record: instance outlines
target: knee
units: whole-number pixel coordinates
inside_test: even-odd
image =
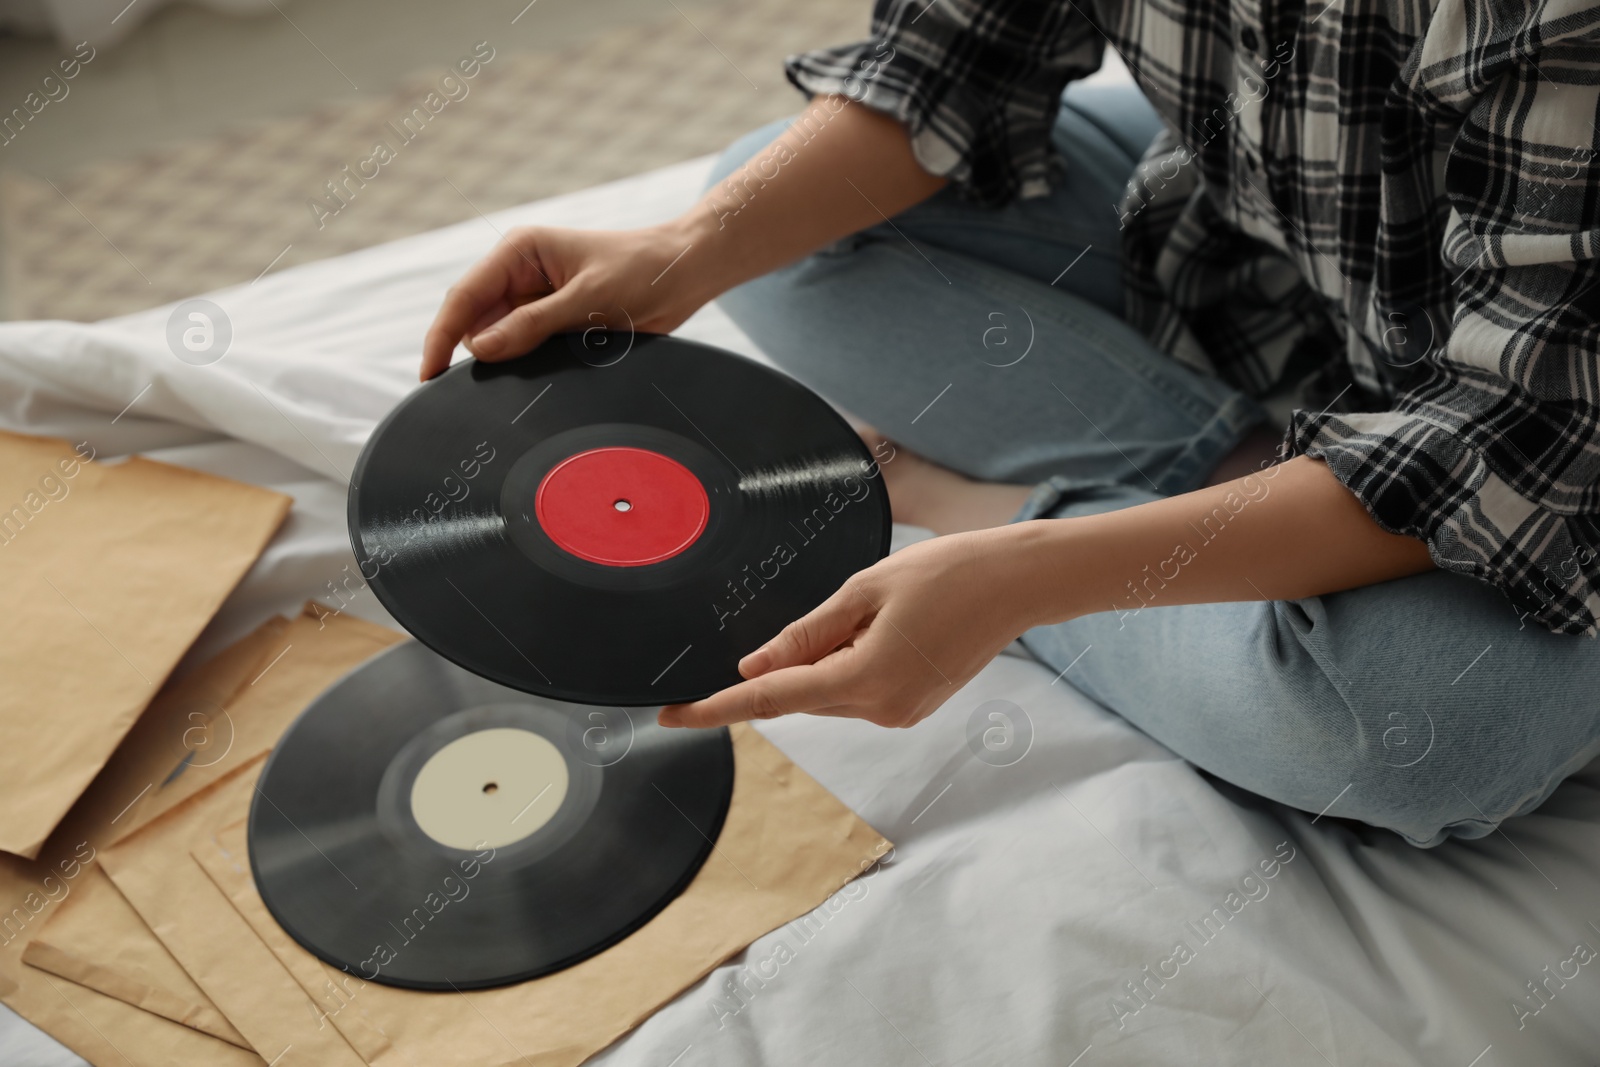
[[[1395,830],[1417,845],[1434,845],[1450,837],[1481,837],[1506,819],[1532,811],[1571,773],[1600,752],[1600,704],[1592,699],[1600,674],[1592,649],[1562,637],[1507,624],[1505,603],[1490,587],[1441,570],[1399,581],[1276,606],[1273,636],[1284,651],[1281,695],[1305,698],[1293,728],[1318,728],[1319,744],[1306,751],[1306,773],[1325,766],[1332,790],[1310,808],[1317,812],[1348,784],[1349,792],[1329,811]]]
[[[1335,777],[1344,783],[1338,799],[1330,798],[1329,815],[1349,818],[1398,833],[1415,846],[1432,847],[1458,831],[1472,837],[1491,831],[1496,822],[1486,811],[1476,813],[1460,787],[1447,755],[1450,747],[1440,735],[1438,711],[1406,701],[1386,701],[1381,704],[1341,709],[1353,719],[1353,734],[1344,746],[1331,746],[1326,758]]]
[[[1505,819],[1533,809],[1565,776],[1571,752],[1559,746],[1541,744],[1520,727],[1516,710],[1492,691],[1424,692],[1402,683],[1373,688],[1371,694],[1347,693],[1328,700],[1320,716],[1343,716],[1348,725],[1339,741],[1331,741],[1322,757],[1345,791],[1326,812],[1398,832],[1415,846],[1432,847],[1454,837],[1475,838],[1489,834]]]

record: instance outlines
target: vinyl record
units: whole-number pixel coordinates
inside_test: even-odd
[[[612,945],[647,922],[687,886],[715,844],[732,792],[734,763],[728,731],[665,730],[648,714],[620,708],[578,707],[513,691],[458,668],[413,641],[383,652],[339,681],[308,707],[276,746],[259,779],[248,823],[251,868],[263,901],[280,926],[315,956],[364,980],[428,990],[481,988],[525,980],[572,965]]]
[[[696,699],[738,682],[737,662],[888,551],[889,503],[873,457],[855,433],[824,401],[793,380],[750,360],[677,338],[590,333],[556,337],[525,357],[498,365],[467,360],[415,391],[378,426],[357,462],[349,497],[349,527],[360,569],[383,606],[417,639],[468,670],[513,688],[571,702],[647,707]]]

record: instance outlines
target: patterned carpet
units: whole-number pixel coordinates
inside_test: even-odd
[[[741,133],[797,109],[801,99],[782,77],[783,55],[864,35],[868,6],[863,0],[741,0],[715,8],[671,9],[661,23],[610,30],[561,55],[495,55],[473,78],[441,83],[447,68],[423,74],[379,99],[267,123],[166,151],[85,168],[53,184],[13,171],[0,175],[1,258],[11,318],[92,321],[255,278],[266,271],[347,252],[524,202],[570,191],[717,150]],[[441,42],[442,56],[471,59],[474,42]]]

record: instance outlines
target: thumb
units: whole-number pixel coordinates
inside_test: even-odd
[[[571,283],[554,292],[513,308],[497,321],[464,340],[464,344],[477,358],[488,361],[506,360],[525,354],[556,333],[562,332],[584,322],[581,296],[576,285]]]
[[[741,675],[750,679],[778,669],[814,663],[841,645],[855,633],[871,610],[870,603],[855,594],[848,584],[810,612],[789,624],[777,635],[741,660],[738,666]]]

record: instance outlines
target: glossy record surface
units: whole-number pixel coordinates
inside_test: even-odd
[[[295,940],[318,957],[367,980],[420,989],[469,989],[525,980],[576,963],[627,936],[665,907],[694,878],[720,832],[732,791],[734,766],[728,731],[665,730],[645,712],[568,705],[510,690],[458,668],[413,641],[378,654],[321,695],[281,738],[262,774],[249,818],[249,857],[257,886],[271,914]],[[571,779],[559,810],[533,833],[498,848],[471,851],[445,847],[425,835],[409,812],[410,787],[423,763],[443,746],[475,730],[509,728],[534,731],[560,749]]]
[[[476,674],[525,691],[583,703],[646,706],[697,699],[739,681],[736,662],[886,553],[891,525],[887,494],[864,443],[825,402],[798,383],[761,365],[707,346],[661,336],[614,337],[601,360],[579,335],[563,335],[511,363],[462,362],[409,396],[376,429],[357,464],[348,501],[351,538],[361,570],[384,607],[417,639]],[[609,567],[563,550],[541,525],[535,501],[544,478],[567,459],[591,450],[621,447],[656,453],[689,470],[704,489],[710,515],[692,544],[659,563]]]

